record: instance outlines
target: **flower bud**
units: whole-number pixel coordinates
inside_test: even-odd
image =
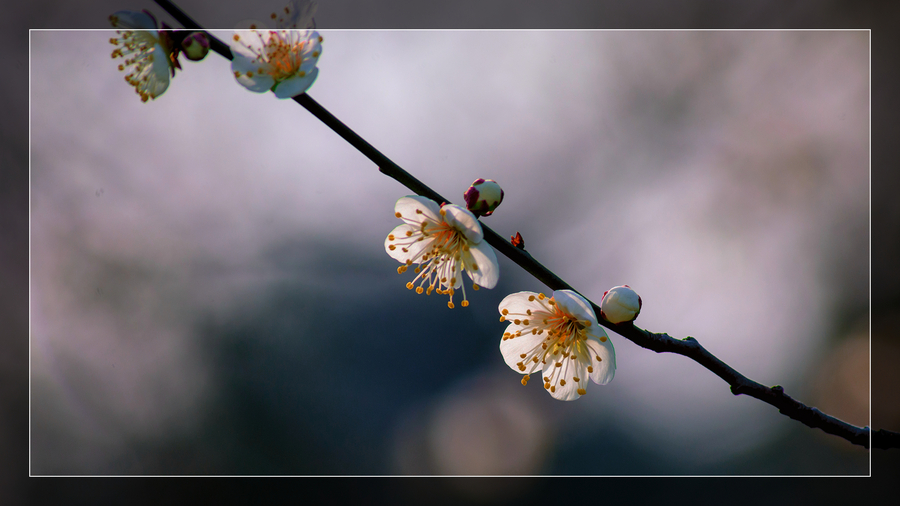
[[[612,323],[616,324],[634,320],[639,314],[641,309],[642,303],[640,296],[627,285],[623,285],[612,288],[604,293],[601,303],[601,317]]]
[[[183,39],[182,44],[181,42],[183,52],[186,58],[192,61],[200,61],[208,54],[210,46],[209,40],[205,33],[201,32],[193,32]]]
[[[467,209],[477,216],[489,216],[499,206],[502,201],[504,193],[500,186],[493,180],[479,178],[473,182],[464,195]]]

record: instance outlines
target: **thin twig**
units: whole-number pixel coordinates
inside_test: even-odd
[[[613,324],[600,318],[599,323],[644,348],[660,353],[672,353],[688,357],[729,383],[733,395],[748,395],[778,408],[779,412],[808,426],[845,439],[854,444],[869,448],[900,448],[900,433],[881,429],[873,432],[867,427],[854,426],[797,401],[786,394],[781,386],[767,387],[746,377],[719,359],[707,350],[693,337],[676,339],[664,333],[653,333],[635,326],[632,322]],[[440,203],[451,203],[385,156],[305,93],[292,98],[298,103],[372,161],[382,173],[393,178],[417,194]],[[542,265],[523,249],[518,248],[482,223],[485,241],[553,290],[575,289]],[[197,23],[168,0],[154,0],[187,29],[203,30]],[[207,32],[210,39],[210,48],[231,60],[233,56],[227,45]],[[596,315],[601,314],[599,306],[591,302]]]

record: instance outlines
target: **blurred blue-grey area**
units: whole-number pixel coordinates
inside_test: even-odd
[[[498,287],[468,292],[470,307],[447,309],[445,295],[415,295],[384,250],[383,239],[396,224],[392,203],[408,193],[295,103],[250,93],[233,81],[227,61],[215,55],[200,63],[185,62],[164,95],[143,105],[109,59],[109,32],[40,31],[31,33],[30,269],[30,475],[44,476],[395,476],[371,486],[403,502],[438,490],[436,501],[516,499],[549,495],[556,482],[510,478],[433,480],[413,476],[845,476],[865,482],[869,474],[897,473],[899,462],[786,418],[771,406],[731,392],[721,379],[684,357],[652,353],[612,333],[618,360],[617,378],[574,402],[559,402],[506,366],[497,348],[505,325],[498,321],[497,304],[509,292],[547,289],[503,256]],[[320,76],[309,94],[394,161],[456,203],[476,177],[497,179],[507,199],[484,223],[506,237],[521,231],[529,253],[597,303],[611,286],[629,283],[644,297],[639,326],[679,338],[691,335],[744,375],[856,425],[900,429],[896,398],[877,386],[897,384],[894,362],[898,359],[896,273],[871,275],[870,218],[880,220],[870,168],[870,33],[865,31],[323,31]],[[219,29],[272,10],[259,7],[233,20],[220,11],[208,24]],[[746,496],[722,478],[709,487],[740,505]],[[808,498],[823,500],[839,497],[822,482]],[[105,497],[114,498],[134,481],[118,477]],[[791,486],[776,479],[768,489],[773,499]],[[582,491],[603,481],[563,481]],[[184,1],[201,23],[211,13]],[[76,483],[54,497],[62,500],[79,489]]]

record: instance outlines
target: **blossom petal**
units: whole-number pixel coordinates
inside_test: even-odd
[[[445,218],[446,222],[454,228],[462,233],[470,243],[477,244],[483,240],[483,230],[478,220],[471,212],[466,209],[454,204],[449,204],[442,207],[446,211]]]
[[[494,288],[499,280],[499,266],[496,255],[491,246],[485,242],[470,246],[469,251],[464,253],[467,273],[474,283],[486,288]],[[470,268],[477,265],[477,269]]]
[[[310,65],[315,66],[323,51],[319,33],[314,31],[306,35],[307,42],[304,46],[303,53],[304,51],[304,60],[301,69],[306,70],[305,66]]]
[[[529,332],[517,337],[501,340],[499,347],[505,362],[512,369],[522,374],[530,374],[544,366],[540,361],[536,362],[532,360],[523,358],[523,354],[530,358],[532,351],[541,346],[541,342],[545,339],[546,335],[534,335]],[[513,334],[522,329],[520,325],[510,324],[506,332]],[[519,363],[523,363],[524,370],[520,368]]]
[[[114,26],[118,28],[142,29],[155,30],[158,28],[156,21],[149,13],[141,11],[134,11],[122,10],[114,13],[110,18]]]
[[[533,311],[547,311],[537,301],[539,294],[535,292],[527,291],[523,291],[507,295],[500,303],[498,309],[502,315],[505,309],[510,313],[519,314],[525,314],[530,309]],[[535,301],[529,301],[529,297],[534,297]]]
[[[165,50],[161,44],[156,44],[152,52],[152,65],[149,67],[145,89],[151,98],[155,98],[165,92],[169,85],[170,79],[170,65]]]
[[[587,365],[571,355],[565,358],[559,355],[558,360],[548,362],[543,368],[542,373],[545,377],[551,377],[554,373],[559,375],[558,380],[548,392],[555,399],[568,401],[577,399],[582,395],[578,393],[578,389],[582,388],[587,375]],[[574,381],[577,376],[580,381]],[[562,365],[557,367],[557,362]],[[554,369],[560,369],[556,372]]]
[[[241,54],[235,54],[232,63],[232,70],[236,75],[236,80],[242,85],[251,91],[259,93],[270,90],[275,83],[274,78],[263,72],[259,72],[260,63]]]
[[[277,98],[290,98],[306,92],[316,79],[318,72],[318,68],[314,68],[303,77],[296,75],[278,83],[274,90],[274,92]]]
[[[588,320],[596,327],[598,324],[596,316],[590,304],[579,294],[571,290],[558,290],[553,292],[553,298],[562,310],[572,316],[580,320]]]
[[[235,33],[230,47],[235,56],[240,55],[253,59],[261,52],[270,36],[269,32],[256,30],[244,29],[238,29]],[[262,22],[254,21],[246,21],[240,24],[256,24],[257,27]]]
[[[403,263],[408,259],[415,262],[423,250],[430,248],[433,239],[427,238],[420,241],[415,241],[410,244],[403,246],[398,244],[399,240],[405,239],[408,237],[413,237],[421,234],[418,227],[405,223],[394,228],[385,240],[385,249],[389,256]],[[392,242],[391,235],[395,238]],[[406,233],[411,231],[412,235]],[[390,246],[394,246],[393,251]],[[405,247],[406,251],[402,251]]]
[[[613,379],[616,368],[616,362],[615,351],[612,343],[609,337],[603,342],[598,338],[595,327],[594,332],[589,333],[585,342],[591,353],[591,358],[593,370],[590,374],[591,380],[598,384],[607,384]],[[599,364],[596,360],[596,357],[600,357]],[[605,330],[602,335],[606,335]]]
[[[439,213],[441,208],[437,203],[427,198],[419,196],[408,196],[398,199],[395,205],[395,213],[400,213],[402,219],[408,223],[421,223],[424,217],[430,218],[433,221],[441,222],[442,218]],[[416,213],[421,210],[422,214]]]
[[[314,25],[313,16],[317,7],[317,2],[306,0],[292,0],[285,8],[286,16],[280,17],[276,20],[276,25],[280,28],[308,28]]]

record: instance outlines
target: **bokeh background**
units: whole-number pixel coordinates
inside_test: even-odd
[[[215,55],[184,67],[162,98],[142,105],[109,58],[108,33],[43,31],[31,33],[31,473],[39,475],[507,475],[867,475],[870,452],[791,421],[763,403],[730,394],[724,382],[682,356],[656,355],[613,334],[620,366],[616,379],[574,403],[555,402],[535,384],[525,388],[499,358],[496,304],[510,291],[545,289],[505,258],[499,287],[474,294],[470,308],[449,311],[442,300],[408,293],[381,243],[395,223],[392,203],[406,192],[295,103],[249,93],[231,80],[227,61]],[[857,425],[869,424],[869,33],[857,31],[325,31],[320,77],[309,94],[383,152],[438,191],[457,201],[473,178],[492,177],[506,189],[506,202],[485,223],[506,236],[521,231],[532,254],[595,301],[611,286],[628,282],[646,301],[639,325],[679,337],[694,335],[712,352],[748,376]],[[443,485],[470,498],[527,493],[533,481],[443,481]],[[875,427],[896,428],[896,406],[882,405]],[[873,337],[893,324],[887,311],[874,314]],[[896,347],[886,346],[878,357],[896,357]],[[884,370],[871,381],[895,381]]]

